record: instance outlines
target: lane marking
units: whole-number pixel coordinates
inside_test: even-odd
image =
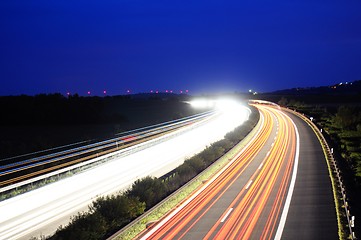
[[[264,162],[262,162],[259,167],[258,169],[259,171],[262,167]]]
[[[292,177],[284,207],[282,213],[275,237],[275,240],[281,240],[282,235],[285,225],[290,205],[295,185],[297,175],[299,156],[299,150],[300,146],[299,135],[298,129],[296,125],[293,121],[292,119],[282,112],[280,112],[289,118],[294,126],[296,134],[296,149],[295,160]]]
[[[148,238],[162,227],[162,226],[179,212],[206,188],[230,166],[238,157],[242,155],[255,140],[259,135],[263,126],[264,126],[264,116],[262,112],[260,116],[261,118],[259,125],[260,125],[257,131],[254,135],[238,154],[232,158],[232,160],[225,166],[214,176],[195,193],[173,211],[157,224],[150,230],[146,232],[146,234],[140,238],[140,240],[144,240],[148,239]]]
[[[274,145],[274,143],[272,143],[271,147],[275,146]]]
[[[267,158],[270,154],[270,151],[268,151],[266,156]]]
[[[248,189],[251,184],[253,181],[252,179],[251,179],[246,186],[245,189]]]
[[[223,223],[229,215],[233,209],[234,208],[230,208],[226,214],[221,220],[220,222]]]

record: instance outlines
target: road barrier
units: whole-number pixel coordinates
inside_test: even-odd
[[[124,145],[124,148],[119,148],[117,142],[112,149],[102,152],[101,154],[97,153],[93,153],[77,160],[78,163],[70,166],[67,166],[57,170],[27,179],[2,187],[0,184],[0,199],[4,200],[13,196],[12,191],[16,194],[21,187],[20,193],[37,188],[51,182],[59,180],[77,173],[94,167],[109,161],[117,159],[134,153],[168,140],[200,126],[207,122],[211,119],[219,115],[215,112],[207,112],[202,115],[199,114],[194,117],[189,117],[185,118],[184,122],[178,122],[175,124],[166,125],[161,127],[168,129],[162,131],[158,130],[154,135],[153,131],[149,136],[145,133],[143,138],[135,142],[128,145]],[[157,127],[162,124],[158,124]],[[41,171],[46,171],[46,169]]]

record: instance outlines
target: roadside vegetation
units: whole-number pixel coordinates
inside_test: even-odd
[[[72,217],[70,223],[65,226],[60,226],[53,236],[45,237],[40,237],[43,239],[52,239],[56,240],[65,239],[104,239],[108,237],[154,206],[188,182],[205,169],[211,165],[243,139],[254,127],[258,123],[259,117],[259,112],[252,106],[252,113],[248,121],[225,135],[225,138],[212,144],[200,153],[188,159],[181,165],[171,172],[160,178],[148,177],[135,181],[129,190],[113,195],[99,198],[92,203],[87,212],[82,212]]]

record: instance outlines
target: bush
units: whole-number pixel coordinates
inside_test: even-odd
[[[145,209],[145,202],[140,202],[138,198],[125,196],[123,193],[118,195],[113,195],[105,197],[101,197],[94,201],[90,209],[93,212],[99,213],[107,222],[108,229],[112,230],[117,229],[129,223],[130,221],[143,213]]]
[[[145,203],[140,202],[137,198],[132,198],[123,194],[101,197],[94,201],[88,212],[83,212],[73,217],[68,225],[64,227],[60,226],[54,235],[48,239],[57,240],[78,239],[80,240],[103,239],[109,234],[129,223],[129,222],[143,213],[145,209]]]
[[[151,208],[153,206],[158,203],[158,202],[164,198],[168,192],[166,184],[160,179],[147,176],[149,177],[142,178],[144,179],[137,180],[133,183],[132,187],[127,193],[128,196],[132,197],[139,198],[140,201],[145,203],[147,209]]]
[[[107,230],[107,226],[106,221],[100,214],[95,212],[96,213],[80,213],[72,218],[71,222],[65,227],[60,226],[56,232],[57,233],[49,239],[60,240],[76,239],[81,240],[90,240],[94,239],[95,240],[103,238]]]
[[[184,164],[188,164],[196,173],[200,173],[202,171],[206,168],[206,164],[203,159],[203,158],[198,155],[195,156],[185,161]]]
[[[196,177],[196,172],[193,168],[189,163],[184,163],[176,168],[176,172],[179,176],[180,182],[179,181],[179,186],[181,186],[186,182],[193,178],[195,175]]]

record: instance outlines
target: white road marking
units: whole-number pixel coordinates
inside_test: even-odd
[[[222,221],[219,221],[223,223],[229,215],[233,209],[234,208],[230,208],[226,214],[221,220]]]
[[[260,170],[262,167],[264,162],[262,162],[259,167],[258,169]]]
[[[294,165],[292,177],[289,189],[285,203],[285,205],[283,209],[279,225],[278,226],[277,231],[275,236],[275,240],[279,240],[281,239],[289,209],[294,189],[296,179],[297,175],[299,156],[299,144],[300,146],[299,139],[299,133],[297,127],[291,118],[292,123],[294,126],[296,134],[296,146],[295,163]],[[282,114],[283,114],[288,117],[287,115],[282,112]]]
[[[251,179],[246,186],[245,189],[248,189],[252,183],[254,181]]]

